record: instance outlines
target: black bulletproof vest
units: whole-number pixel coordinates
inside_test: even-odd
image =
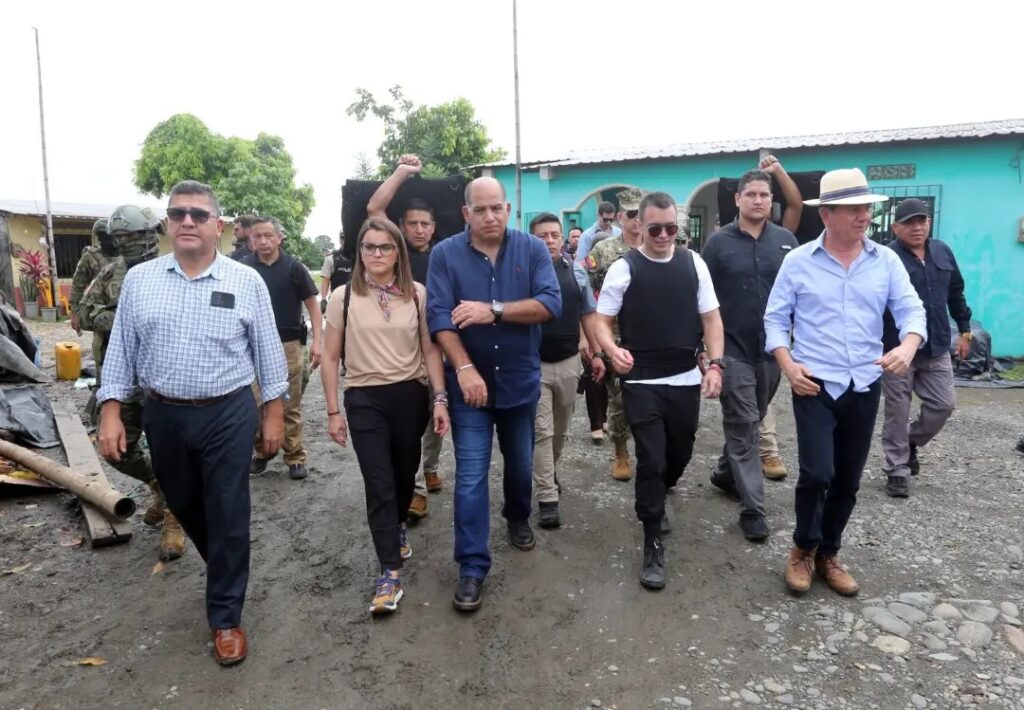
[[[664,263],[651,261],[637,250],[632,250],[623,256],[630,268],[631,280],[623,295],[623,301],[618,317],[622,347],[630,351],[634,359],[634,366],[626,378],[633,380],[658,379],[689,371],[696,366],[696,353],[699,341],[698,289],[699,283],[692,255],[688,250],[677,247],[671,260]]]
[[[332,291],[346,284],[351,280],[353,265],[351,260],[345,257],[341,249],[332,253],[334,269],[331,275],[330,282]]]
[[[575,279],[572,265],[563,257],[553,264],[561,291],[562,313],[558,319],[542,324],[542,337],[540,349],[540,357],[543,362],[553,363],[562,361],[578,353],[582,299],[579,286]]]

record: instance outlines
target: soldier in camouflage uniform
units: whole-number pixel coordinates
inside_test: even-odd
[[[610,266],[630,250],[642,244],[639,215],[639,204],[645,193],[638,188],[631,188],[618,193],[619,209],[618,220],[622,227],[622,235],[617,237],[610,236],[598,242],[590,251],[583,263],[595,291],[599,291]],[[633,471],[627,444],[630,435],[623,408],[620,382],[613,369],[609,368],[607,377],[609,434],[615,446],[615,458],[612,468],[612,477],[621,481],[630,481]],[[617,322],[613,332],[618,340]]]
[[[80,304],[80,319],[82,327],[93,331],[100,342],[101,352],[97,362],[101,362],[112,329],[121,287],[127,270],[137,264],[157,256],[162,225],[151,209],[127,205],[114,210],[108,221],[109,232],[119,255],[100,272],[85,291]],[[110,463],[121,473],[148,484],[153,493],[153,500],[143,517],[145,524],[153,526],[164,524],[159,556],[163,561],[180,558],[184,551],[184,533],[177,519],[166,506],[154,474],[148,453],[140,446],[144,393],[138,388],[133,396],[121,404],[121,418],[124,425],[126,440],[126,450],[119,461]]]
[[[112,239],[107,232],[107,219],[103,218],[96,221],[92,228],[93,241],[98,242],[98,246],[92,245],[85,247],[76,267],[73,277],[69,304],[71,311],[71,325],[80,336],[81,332],[78,312],[84,292],[89,285],[105,266],[118,255]],[[94,333],[93,344],[93,353],[94,359],[98,357],[100,349],[98,341]],[[99,364],[97,360],[96,365],[98,373]]]

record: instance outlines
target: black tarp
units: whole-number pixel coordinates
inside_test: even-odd
[[[17,312],[6,304],[0,304],[0,381],[9,382],[24,382],[28,381],[45,382],[50,378],[33,364],[37,351],[37,346],[26,325]]]
[[[467,183],[463,176],[452,176],[441,179],[427,179],[413,177],[400,186],[386,212],[389,219],[398,224],[407,202],[415,198],[421,199],[433,208],[436,222],[434,243],[464,230],[465,224],[461,210],[464,203],[464,191]],[[350,259],[354,258],[356,236],[367,216],[366,207],[370,197],[383,182],[379,181],[347,180],[342,189],[342,226],[346,238],[342,253]]]
[[[7,429],[22,443],[41,448],[53,447],[61,444],[50,402],[42,388],[33,385],[0,386],[0,429]]]
[[[726,178],[719,179],[717,199],[719,215],[719,223],[723,225],[731,223],[736,217],[738,213],[735,201],[735,195],[739,178]],[[824,227],[816,208],[805,208],[802,213],[801,220],[795,235],[801,244],[814,240],[820,235]],[[820,193],[820,180],[825,171],[790,172],[789,174],[796,184],[803,199],[817,199]],[[781,215],[787,205],[777,181],[773,179],[772,190],[774,202],[779,204],[779,214]]]
[[[1011,358],[993,358],[991,336],[979,321],[972,319],[971,324],[972,339],[968,357],[962,360],[955,357],[957,340],[957,325],[950,321],[951,333],[954,334],[949,348],[953,361],[955,385],[960,387],[989,388],[1024,388],[1024,382],[1002,379],[999,373],[1012,368],[1015,363]]]

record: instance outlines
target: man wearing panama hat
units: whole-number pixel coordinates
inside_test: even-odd
[[[854,509],[861,476],[870,448],[880,397],[882,374],[905,373],[927,336],[926,312],[899,257],[892,250],[879,247],[866,237],[874,203],[888,201],[888,197],[871,193],[863,173],[857,168],[830,171],[822,177],[820,197],[804,203],[818,208],[826,230],[817,239],[796,249],[783,262],[768,300],[765,316],[766,351],[772,353],[793,389],[793,408],[797,431],[800,471],[795,493],[796,526],[784,576],[790,589],[800,594],[810,588],[814,571],[838,594],[855,595],[860,585],[838,561],[842,533]],[[882,353],[883,315],[888,307],[899,330],[899,345]]]

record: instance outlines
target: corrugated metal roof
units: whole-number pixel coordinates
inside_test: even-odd
[[[120,204],[102,204],[63,202],[50,202],[52,217],[69,218],[96,219],[108,217]],[[40,200],[24,200],[0,199],[0,211],[21,215],[46,215],[45,201]],[[143,203],[139,206],[150,206],[161,219],[165,217],[165,208],[154,205],[147,205]]]
[[[993,135],[1024,135],[1024,118],[993,121],[909,128],[886,129],[854,132],[687,143],[676,143],[659,146],[633,147],[605,150],[572,151],[564,157],[542,161],[524,162],[523,167],[558,166],[700,156],[734,153],[754,152],[763,148],[772,150],[914,141],[923,141],[981,137]],[[474,167],[493,167],[515,165],[507,160],[480,165]]]

